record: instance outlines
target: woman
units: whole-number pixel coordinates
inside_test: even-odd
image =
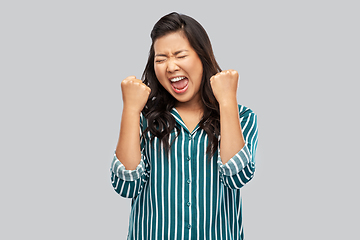
[[[257,143],[257,119],[253,111],[246,107],[237,104],[236,94],[238,78],[238,73],[233,70],[222,71],[215,60],[210,41],[203,27],[191,17],[175,13],[171,13],[158,20],[151,33],[152,43],[147,64],[143,74],[142,81],[133,76],[124,79],[121,84],[123,99],[123,108],[119,139],[111,167],[111,179],[115,191],[124,197],[132,198],[129,226],[128,239],[243,239],[241,195],[240,188],[252,179],[255,169],[255,155]]]

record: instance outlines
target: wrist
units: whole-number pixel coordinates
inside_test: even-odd
[[[227,107],[225,108],[229,107],[233,107],[235,106],[237,107],[238,105],[236,97],[234,98],[232,98],[224,99],[220,101],[218,101],[219,103],[219,107],[222,108]]]
[[[140,110],[137,108],[129,106],[124,105],[123,108],[123,114],[132,115],[140,116],[140,114],[142,110],[142,109]]]

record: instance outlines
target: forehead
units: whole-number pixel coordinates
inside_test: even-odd
[[[188,50],[192,50],[192,48],[188,40],[185,35],[181,32],[173,32],[175,33],[170,33],[163,36],[155,40],[154,45],[154,49],[155,53],[161,53],[174,52],[180,49]]]

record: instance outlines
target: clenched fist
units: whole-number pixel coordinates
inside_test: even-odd
[[[138,78],[137,80],[135,76],[130,76],[126,78],[121,82],[122,95],[124,106],[124,108],[139,112],[140,113],[144,107],[148,99],[151,89],[147,86],[140,80]]]
[[[234,70],[226,70],[219,73],[218,73],[210,78],[210,83],[215,97],[219,103],[221,106],[221,104],[229,102],[229,101],[236,102],[236,97],[238,80],[239,76],[238,72]]]

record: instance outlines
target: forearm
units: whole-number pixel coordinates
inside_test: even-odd
[[[126,170],[135,170],[139,164],[141,159],[140,142],[139,132],[140,120],[140,113],[131,110],[124,107],[122,115],[120,130],[119,139],[118,144],[116,150],[116,155],[120,162],[125,166]]]
[[[220,156],[222,160],[223,164],[225,164],[237,153],[244,147],[245,143],[241,128],[238,110],[238,106],[235,98],[234,100],[224,103],[220,104],[220,137],[221,135],[220,144]]]

